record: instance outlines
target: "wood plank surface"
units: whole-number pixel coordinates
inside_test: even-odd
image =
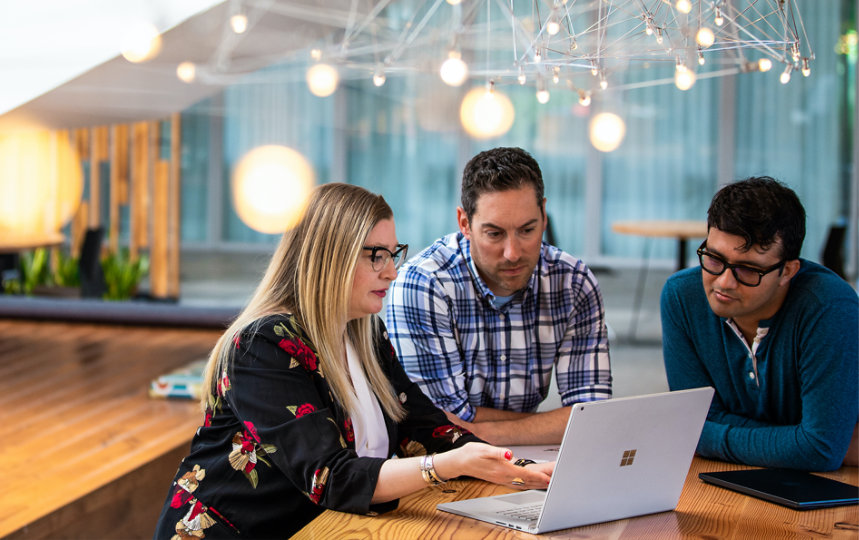
[[[859,506],[845,506],[827,509],[798,511],[707,484],[698,479],[698,473],[750,467],[695,457],[690,469],[676,510],[535,535],[436,510],[438,503],[513,492],[510,488],[472,479],[452,481],[440,486],[431,487],[403,498],[395,511],[373,517],[330,511],[326,511],[292,537],[297,540],[358,539],[424,540],[523,539],[547,540],[564,538],[623,539],[661,539],[702,538],[707,539],[820,538],[855,539],[859,536]],[[821,474],[856,486],[859,473],[856,467],[843,467],[837,471]]]
[[[0,538],[149,538],[173,475],[204,415],[193,401],[153,399],[148,396],[148,383],[159,375],[206,356],[222,331],[53,322],[0,320],[0,410],[4,411],[0,434],[4,443],[0,447]]]

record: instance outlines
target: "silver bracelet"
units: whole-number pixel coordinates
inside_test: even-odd
[[[422,476],[425,482],[430,485],[437,485],[445,483],[447,481],[442,480],[434,468],[434,458],[435,454],[423,455],[420,462],[420,468]]]

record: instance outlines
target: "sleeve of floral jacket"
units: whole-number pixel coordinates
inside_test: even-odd
[[[312,501],[322,507],[353,513],[367,513],[371,510],[384,511],[394,508],[396,503],[371,507],[370,503],[384,458],[358,458],[354,450],[354,435],[351,421],[340,406],[334,402],[312,344],[290,316],[264,318],[253,335],[244,334],[239,342],[224,399],[246,428],[240,443],[257,445],[257,455],[278,469]],[[477,438],[460,428],[449,424],[446,417],[407,377],[393,357],[393,350],[382,328],[377,335],[378,356],[408,414],[398,425],[386,417],[391,454],[413,455],[450,449]],[[251,483],[262,482],[264,465],[257,463],[249,473]]]

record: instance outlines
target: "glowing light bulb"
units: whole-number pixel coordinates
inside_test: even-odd
[[[692,9],[692,4],[690,0],[677,0],[675,4],[675,8],[680,12],[686,14],[690,13]]]
[[[718,7],[714,9],[714,24],[717,26],[722,26],[724,23],[724,19],[721,12],[720,7],[719,9]]]
[[[809,59],[807,58],[803,58],[802,61],[802,67],[801,71],[803,76],[806,77],[810,76],[811,72],[809,64]]]
[[[524,85],[525,84],[527,79],[523,68],[520,67],[519,72],[517,79],[520,85]]]
[[[705,59],[702,52],[699,51],[698,54],[698,64],[700,65],[704,65],[705,63]]]
[[[650,36],[653,35],[654,31],[652,23],[652,20],[649,18],[647,18],[646,21],[645,31],[646,35]]]
[[[230,19],[230,25],[232,29],[236,34],[240,34],[244,33],[247,29],[248,25],[248,20],[246,15],[241,13],[237,13],[239,14],[232,15]]]
[[[374,72],[373,79],[373,83],[376,87],[380,87],[384,85],[386,81],[386,76],[383,69],[379,68]]]
[[[319,61],[320,60],[322,56],[322,52],[319,48],[314,48],[310,50],[310,54],[311,58],[315,61]]]
[[[758,60],[758,70],[761,72],[765,72],[769,71],[772,67],[772,61],[768,58],[762,58]]]
[[[608,85],[608,83],[604,75],[602,74],[601,73],[599,84],[602,90],[603,90],[607,89]]]
[[[447,0],[447,3],[450,5],[458,5],[460,4],[462,0]]]
[[[553,36],[559,33],[560,29],[560,23],[552,17],[547,23],[546,27],[546,31],[548,34]]]
[[[464,129],[470,136],[480,139],[486,139],[501,136],[511,128],[515,118],[515,113],[512,103],[507,96],[500,92],[494,90],[491,83],[489,89],[477,87],[469,91],[463,100],[460,109],[460,119]]]
[[[663,43],[663,33],[662,28],[657,28],[656,33],[656,41],[659,45]]]
[[[679,68],[675,73],[675,86],[679,89],[685,91],[691,88],[696,83],[696,75],[694,71],[685,68],[681,70]]]
[[[468,76],[468,67],[465,62],[461,60],[461,56],[459,52],[455,51],[450,51],[447,59],[442,64],[440,70],[440,75],[442,79],[447,85],[455,87],[461,86]]]
[[[181,62],[177,67],[176,72],[178,78],[182,81],[186,83],[190,83],[194,81],[196,77],[196,67],[194,63],[189,61]]]
[[[799,62],[800,58],[800,52],[799,47],[797,43],[794,43],[791,47],[791,52],[794,62]]]
[[[592,61],[591,64],[591,72],[593,76],[597,76],[599,72],[598,68],[595,62]]]
[[[589,106],[591,103],[591,98],[590,93],[584,92],[585,91],[580,91],[579,96],[579,104],[585,107]]]
[[[539,103],[544,104],[548,103],[550,96],[549,92],[546,89],[541,80],[538,85],[538,88],[536,93],[536,97]]]
[[[129,62],[138,63],[145,62],[157,56],[161,48],[161,38],[160,34],[155,26],[149,23],[140,23],[131,28],[125,35],[121,46],[122,56],[126,58]]]
[[[597,150],[604,152],[610,152],[618,148],[625,136],[625,123],[617,114],[603,112],[594,116],[590,122],[589,127],[589,137],[592,144]]]
[[[315,173],[312,166],[302,154],[288,147],[277,145],[268,145],[255,148],[247,153],[239,160],[232,178],[233,204],[238,215],[243,222],[255,230],[269,234],[282,233],[296,224],[303,215],[315,182]],[[271,193],[290,193],[289,197],[272,197]]]
[[[788,65],[780,76],[780,81],[782,84],[786,84],[790,81],[791,77],[792,66]]]
[[[534,57],[534,62],[536,63],[540,63],[542,60],[542,55],[540,50],[538,48],[535,52]]]
[[[706,27],[701,27],[696,34],[696,41],[698,45],[704,48],[708,48],[714,44],[715,40],[715,34],[710,28]]]
[[[559,82],[559,77],[560,67],[556,66],[553,70],[553,75],[552,79],[554,84],[558,84]]]
[[[578,46],[577,40],[575,39],[576,38],[572,39],[570,46],[570,51],[574,51],[577,50]]]
[[[306,81],[311,92],[318,97],[325,97],[329,96],[335,92],[339,83],[339,75],[336,69],[330,65],[322,63],[314,65],[307,70],[306,75]]]

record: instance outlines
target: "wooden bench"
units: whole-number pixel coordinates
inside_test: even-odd
[[[0,319],[0,447],[0,538],[150,538],[174,473],[203,417],[197,402],[149,398],[148,383],[159,375],[207,355],[222,331],[215,329],[183,329]]]

